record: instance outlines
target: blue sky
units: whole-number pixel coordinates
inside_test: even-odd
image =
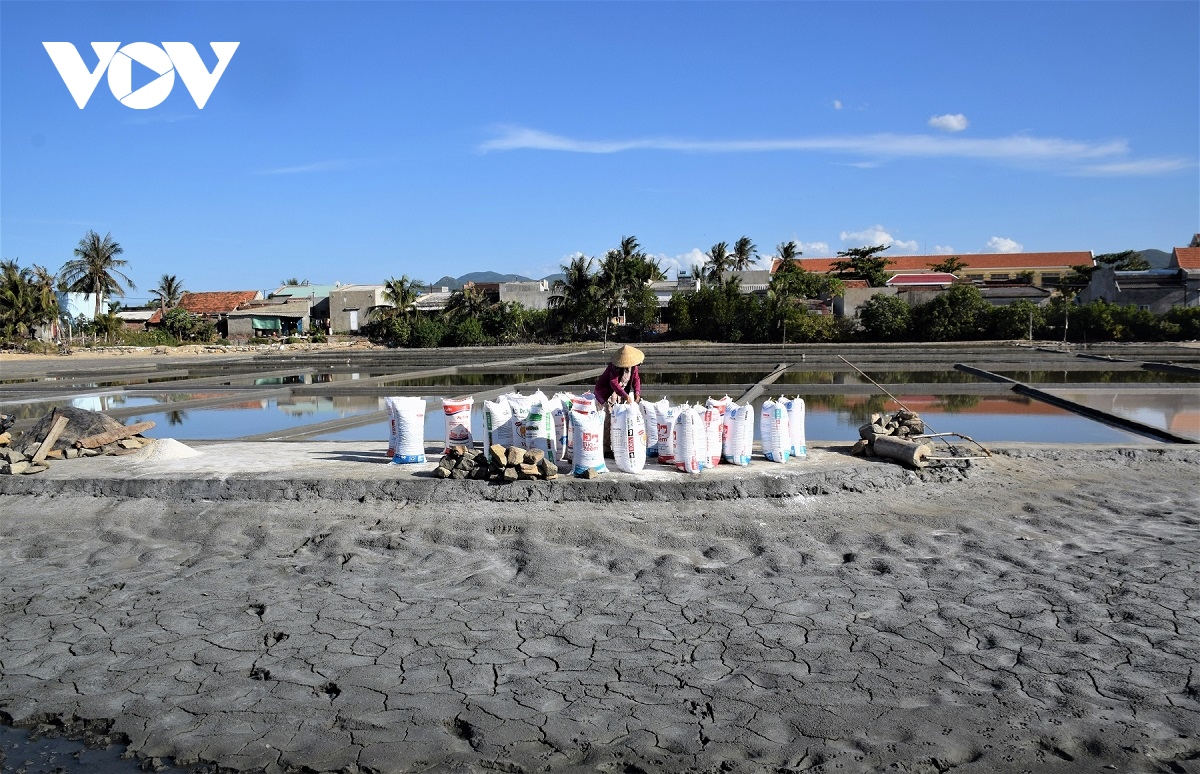
[[[689,267],[714,243],[749,235],[767,257],[779,242],[795,239],[810,258],[865,244],[889,243],[893,254],[1076,250],[1108,251],[1185,246],[1200,224],[1200,2],[707,2],[539,3],[293,2],[54,3],[1,1],[0,6],[0,257],[59,269],[88,228],[121,242],[141,300],[166,272],[193,290],[266,289],[293,275],[317,283],[368,283],[403,274],[426,281],[482,269],[545,276],[578,253],[598,256],[630,234],[668,267]],[[83,110],[78,108],[42,42],[73,42],[89,70],[98,64],[90,42],[192,42],[209,70],[217,64],[211,41],[240,44],[202,110],[179,78],[163,103],[143,111],[124,106],[102,78]],[[155,75],[133,64],[133,89]]]

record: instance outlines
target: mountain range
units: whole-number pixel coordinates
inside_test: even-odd
[[[523,282],[538,281],[531,278],[517,274],[505,274],[489,271],[467,273],[457,278],[446,275],[430,284],[435,287],[448,287],[451,291],[461,289],[469,282],[480,283]],[[561,272],[542,278],[552,284],[557,280],[563,278]]]

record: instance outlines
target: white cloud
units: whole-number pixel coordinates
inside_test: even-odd
[[[795,240],[796,248],[802,255],[802,257],[827,257],[834,254],[827,242],[817,242],[807,243]]]
[[[951,255],[957,253],[951,246],[939,245],[935,245],[933,252],[933,254],[938,255]]]
[[[959,132],[965,130],[969,124],[966,116],[961,114],[947,114],[931,117],[928,122],[929,126],[948,132]]]
[[[1000,237],[992,237],[986,244],[987,249],[991,252],[998,253],[1017,253],[1023,251],[1023,245],[1011,239]]]
[[[885,230],[882,225],[875,225],[858,232],[850,232],[842,231],[838,237],[850,247],[860,247],[880,245],[897,248],[911,252],[916,252],[919,244],[915,241],[907,241],[897,240]]]
[[[839,100],[834,99],[833,102],[833,106],[834,110],[843,110],[843,103]]]
[[[1164,174],[1196,167],[1196,162],[1182,159],[1151,158],[1147,159],[1083,166],[1075,173],[1080,176],[1092,176],[1096,177],[1107,176],[1147,176]]]
[[[1132,159],[1128,141],[1122,138],[1100,141],[1078,140],[1017,134],[1004,137],[980,138],[927,134],[887,134],[740,139],[694,139],[674,137],[654,137],[603,139],[580,139],[517,126],[506,126],[495,129],[495,136],[476,146],[479,152],[534,150],[592,154],[609,154],[633,151],[659,151],[689,153],[730,153],[807,152],[857,155],[868,157],[851,163],[877,163],[882,159],[907,158],[948,158],[971,159],[1011,164],[1040,164],[1070,173],[1089,175],[1143,175],[1164,174],[1196,165],[1194,161],[1183,159]],[[965,127],[966,119],[960,116],[941,116],[931,120],[953,119],[943,123]]]

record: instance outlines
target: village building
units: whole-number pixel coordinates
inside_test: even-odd
[[[299,295],[298,297],[271,298],[244,303],[236,310],[227,313],[227,332],[223,335],[232,339],[239,339],[294,336],[303,334],[311,329],[311,321],[312,299]]]
[[[219,335],[225,337],[229,337],[228,315],[244,304],[264,298],[263,292],[256,290],[237,291],[185,292],[176,307],[183,309],[193,316],[212,322],[215,326]],[[158,326],[162,323],[163,309],[154,312],[147,322],[147,326]]]
[[[1093,266],[1094,260],[1091,251],[977,254],[955,255],[965,266],[956,273],[958,278],[973,282],[1022,280],[1036,286],[1055,286],[1063,279],[1071,275],[1075,266]],[[898,274],[935,274],[932,267],[947,260],[948,255],[890,255],[885,252],[880,256],[890,261],[885,270],[891,277]],[[794,259],[799,266],[807,271],[828,274],[837,273],[833,265],[843,259],[835,258],[804,258]],[[777,258],[772,261],[771,274],[777,271],[781,260]]]
[[[1099,300],[1123,306],[1133,306],[1157,314],[1161,314],[1176,306],[1191,307],[1200,306],[1200,247],[1178,247],[1173,250],[1170,262],[1166,268],[1140,271],[1118,271],[1109,266],[1100,266],[1092,273],[1089,285],[1079,292],[1077,299],[1081,304]]]
[[[377,308],[390,306],[384,297],[385,286],[381,284],[349,284],[336,286],[327,296],[327,326],[333,333],[357,333],[371,318],[372,312]],[[314,317],[319,316],[319,311],[314,307]]]

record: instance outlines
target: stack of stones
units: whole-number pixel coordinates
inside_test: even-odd
[[[6,432],[0,433],[0,474],[35,474],[47,470],[51,461],[114,454],[127,454],[153,441],[140,436],[140,431],[155,427],[153,421],[125,426],[101,413],[70,407],[54,409],[15,441],[7,429],[12,423],[4,416]]]
[[[435,477],[455,479],[492,480],[502,484],[518,480],[552,480],[557,478],[558,472],[557,466],[545,457],[542,450],[526,450],[515,446],[505,447],[497,444],[490,447],[490,463],[485,454],[463,446],[452,446],[444,455],[434,473]]]
[[[918,413],[906,410],[901,410],[885,420],[882,414],[873,413],[870,421],[859,428],[860,440],[856,442],[850,452],[856,456],[883,457],[901,462],[914,467],[924,467],[932,451],[932,445],[923,439],[919,442],[910,440],[914,436],[922,435],[926,428]]]

